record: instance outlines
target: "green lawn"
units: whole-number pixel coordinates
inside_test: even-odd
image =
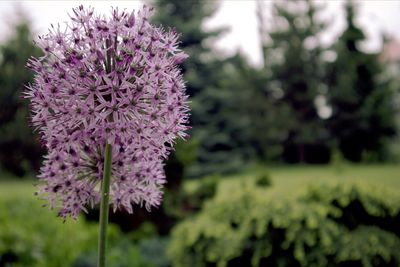
[[[257,177],[264,172],[268,172],[272,179],[274,189],[280,192],[285,191],[295,192],[302,188],[306,185],[312,183],[318,183],[328,181],[367,181],[368,183],[385,186],[395,190],[400,190],[400,165],[344,165],[339,168],[331,166],[280,166],[258,167],[246,172],[228,177],[223,181],[222,186],[239,185],[244,181]],[[35,180],[0,180],[0,197],[18,197],[22,196],[32,198],[35,190],[34,184]],[[186,185],[189,190],[196,185],[197,181],[188,181]]]
[[[274,187],[273,188],[277,194],[281,194],[287,192],[294,195],[301,193],[307,188],[307,185],[328,182],[355,182],[362,181],[377,187],[378,188],[384,187],[390,190],[400,190],[400,165],[346,165],[339,168],[331,166],[303,166],[279,168],[270,167],[270,172]]]
[[[397,189],[400,189],[400,165],[345,165],[340,168],[329,166],[291,166],[283,168],[278,168],[270,167],[270,173],[276,186],[297,186],[303,183],[310,182],[337,181],[365,181],[379,185],[382,185]]]
[[[284,196],[295,196],[305,191],[308,185],[329,182],[354,182],[363,181],[374,186],[381,187],[385,187],[391,190],[400,190],[400,165],[353,165],[346,164],[339,166],[332,166],[328,165],[318,166],[312,166],[308,165],[300,166],[258,166],[242,173],[225,177],[220,184],[219,189],[225,191],[225,193],[234,192],[244,186],[248,182],[252,182],[254,178],[260,177],[264,173],[268,173],[272,180],[273,187],[269,190],[269,194]],[[197,187],[199,181],[188,181],[185,185],[186,190],[190,192]]]
[[[0,198],[12,198],[17,197],[30,198],[34,198],[34,193],[36,189],[33,185],[37,182],[31,179],[27,180],[11,180],[7,179],[6,181],[2,180],[0,180]]]

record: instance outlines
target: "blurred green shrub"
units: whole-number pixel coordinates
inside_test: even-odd
[[[149,239],[149,238],[154,236],[157,234],[157,230],[155,225],[153,223],[146,221],[145,221],[134,231],[132,231],[128,233],[129,239],[135,241],[135,242],[138,241],[145,239]]]
[[[140,240],[138,244],[139,251],[142,258],[153,267],[167,267],[171,266],[166,254],[167,247],[169,243],[169,238],[167,237],[153,236],[155,237]]]
[[[218,184],[222,178],[220,178],[222,177],[217,175],[213,175],[211,176],[207,176],[200,180],[199,181],[195,189],[191,192],[187,192],[185,198],[185,200],[188,204],[193,210],[200,210],[202,206],[205,201],[215,196],[217,190]]]
[[[262,172],[264,173],[260,174],[256,181],[256,185],[263,187],[268,187],[272,186],[272,182],[270,174],[267,172]]]
[[[183,222],[174,229],[169,249],[169,255],[175,267],[250,266],[355,266],[372,267],[370,266],[400,266],[400,242],[398,226],[400,222],[400,196],[396,193],[363,184],[329,184],[310,187],[301,197],[291,197],[286,195],[270,193],[255,184],[247,183],[240,187],[232,187],[218,192],[216,196],[205,204],[204,208],[198,215]]]
[[[195,212],[199,211],[205,201],[211,198],[215,195],[219,181],[221,180],[221,176],[217,175],[212,175],[203,178],[196,181],[194,185],[190,190],[172,191],[166,191],[163,206],[167,215],[174,218],[182,219]]]
[[[158,267],[154,265],[145,261],[141,256],[141,254],[137,247],[133,246],[131,242],[127,239],[118,236],[118,240],[114,240],[108,245],[107,260],[107,266],[114,267]],[[75,261],[72,267],[97,267],[97,251],[91,250],[89,253],[85,253],[80,255]],[[97,243],[92,243],[92,246],[96,244]],[[96,246],[93,247],[96,248]]]
[[[42,208],[37,200],[26,198],[2,198],[0,201],[0,266],[15,267],[94,267],[96,266],[97,235],[98,229],[97,224],[91,224],[87,223],[81,218],[76,221],[67,220],[64,224],[61,219],[56,217],[54,212]],[[110,267],[143,267],[152,265],[145,265],[139,254],[138,250],[128,239],[124,238],[115,225],[110,225],[109,230],[109,255],[108,259]]]
[[[333,169],[337,174],[341,174],[345,168],[345,166],[347,163],[346,159],[343,156],[339,149],[333,149],[332,153],[331,158],[330,164]]]

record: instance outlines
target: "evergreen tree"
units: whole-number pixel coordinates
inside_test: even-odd
[[[280,104],[278,98],[271,91],[269,85],[269,78],[265,70],[253,67],[239,53],[227,60],[228,66],[225,77],[226,79],[224,88],[229,88],[229,101],[226,101],[224,106],[225,114],[227,114],[225,123],[230,125],[231,133],[235,141],[235,145],[241,152],[244,160],[278,161],[282,155],[283,149],[282,144],[288,132],[285,118],[289,115],[290,110]]]
[[[320,9],[314,1],[275,1],[274,6],[274,25],[269,34],[271,41],[263,44],[267,72],[269,76],[269,95],[274,98],[275,105],[278,109],[277,114],[280,120],[285,122],[286,134],[283,138],[283,159],[288,162],[303,162],[314,163],[327,162],[329,158],[329,149],[325,143],[328,136],[323,121],[318,114],[318,110],[315,104],[316,97],[322,93],[324,72],[324,63],[321,56],[323,49],[319,42],[319,34],[326,27],[325,23],[316,20],[316,16]]]
[[[182,68],[187,82],[187,91],[190,96],[194,96],[208,86],[214,82],[214,74],[218,69],[218,64],[213,64],[216,60],[212,58],[211,50],[209,46],[205,46],[204,42],[212,37],[216,37],[221,33],[222,29],[217,29],[213,31],[205,31],[202,26],[205,19],[211,16],[215,12],[217,7],[215,2],[203,0],[195,1],[167,0],[150,0],[156,8],[156,13],[153,19],[154,23],[163,25],[165,28],[174,27],[178,33],[181,33],[180,41],[181,41],[180,47],[191,57],[182,63]]]
[[[237,171],[244,167],[248,163],[254,160],[256,149],[252,140],[254,136],[252,121],[248,108],[256,101],[251,98],[254,86],[257,86],[258,79],[257,72],[249,66],[245,59],[239,54],[220,62],[219,71],[214,74],[219,76],[215,84],[208,87],[197,96],[193,104],[197,115],[199,119],[198,124],[193,127],[194,137],[199,139],[202,146],[199,150],[199,158],[198,173],[227,173]]]
[[[22,93],[25,89],[24,88],[33,78],[32,73],[25,66],[29,57],[33,55],[37,56],[39,52],[32,42],[32,38],[28,22],[23,20],[15,28],[14,34],[4,45],[0,46],[0,163],[6,169],[19,176],[24,175],[27,171],[38,170],[41,160],[42,150],[28,125],[28,105],[26,101],[22,99]]]
[[[329,122],[331,132],[335,139],[339,149],[346,159],[357,162],[363,159],[374,160],[384,160],[386,155],[386,147],[388,139],[395,134],[394,111],[391,103],[393,96],[388,82],[382,79],[383,70],[376,54],[369,54],[360,50],[359,44],[366,39],[363,31],[355,24],[356,8],[352,1],[348,1],[345,6],[347,27],[340,37],[335,47],[337,57],[331,68],[330,104],[333,112]]]
[[[205,31],[202,26],[205,19],[213,14],[217,7],[217,3],[213,1],[202,0],[196,1],[166,0],[155,0],[154,4],[157,12],[154,21],[168,27],[173,24],[181,35],[181,47],[190,56],[182,65],[188,92],[191,96],[190,100],[192,110],[191,121],[192,125],[191,142],[198,144],[196,163],[187,170],[190,176],[198,176],[218,172],[225,172],[232,171],[242,166],[243,161],[247,156],[243,149],[241,138],[238,134],[238,120],[227,110],[231,110],[228,106],[232,103],[236,103],[235,98],[241,97],[234,93],[232,89],[228,87],[231,72],[226,68],[227,60],[217,58],[212,50],[210,44],[224,29],[218,29],[211,31]]]

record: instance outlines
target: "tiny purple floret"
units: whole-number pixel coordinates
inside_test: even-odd
[[[47,152],[39,177],[41,182],[38,193],[48,200],[52,208],[60,208],[59,216],[76,218],[82,209],[86,212],[86,207],[98,204],[100,200],[99,189],[103,175],[104,151],[106,142],[112,144],[112,173],[110,193],[110,201],[114,209],[122,208],[132,214],[132,204],[144,205],[148,210],[152,206],[158,206],[162,198],[162,188],[166,181],[162,163],[168,156],[177,137],[185,139],[189,113],[184,81],[177,65],[188,56],[178,48],[178,34],[173,30],[165,30],[150,24],[151,8],[144,6],[142,11],[130,13],[116,9],[112,9],[110,18],[94,14],[94,8],[85,9],[81,6],[75,8],[65,29],[53,26],[47,35],[39,37],[37,44],[43,50],[44,56],[30,59],[27,66],[35,72],[34,84],[28,86],[24,96],[31,101],[31,119],[33,127],[38,130]]]

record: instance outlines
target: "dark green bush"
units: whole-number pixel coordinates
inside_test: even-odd
[[[290,197],[289,191],[285,196],[280,192],[273,192],[247,183],[240,186],[232,187],[218,192],[215,198],[207,202],[203,210],[195,217],[181,223],[174,229],[169,250],[169,254],[174,266],[210,267],[215,266],[221,267],[266,266],[334,266],[345,267],[400,266],[400,240],[398,231],[400,204],[400,197],[397,193],[361,184],[329,184],[310,187],[306,193],[298,197]]]
[[[77,221],[69,220],[65,223],[59,218],[57,218],[55,213],[41,207],[39,201],[28,198],[18,198],[4,198],[0,199],[0,266],[15,267],[91,267],[96,267],[96,261],[97,239],[98,228],[97,224],[90,224],[86,222],[81,217]],[[109,254],[108,259],[110,267],[141,267],[150,266],[144,264],[139,254],[138,250],[129,240],[125,239],[114,224],[109,226]]]
[[[198,180],[195,182],[195,186],[190,189],[192,190],[170,191],[166,191],[164,199],[163,207],[168,215],[172,217],[176,218],[180,220],[200,210],[204,202],[208,199],[212,198],[215,194],[217,190],[218,184],[222,177],[218,175],[211,175]]]
[[[211,175],[213,176],[208,176],[203,178],[199,180],[197,185],[195,189],[194,190],[190,192],[186,192],[185,197],[185,201],[187,205],[191,207],[191,209],[196,211],[200,210],[204,202],[209,199],[213,197],[216,193],[219,181],[222,179],[221,176],[215,175]]]
[[[256,180],[256,185],[263,187],[270,187],[272,184],[271,177],[269,173],[267,172],[263,172],[263,173],[259,175],[259,176]]]
[[[154,237],[140,240],[138,244],[139,251],[142,258],[153,267],[170,267],[170,262],[166,255],[166,251],[169,241],[169,237],[162,237],[156,236]]]
[[[119,236],[117,240],[112,241],[108,247],[107,256],[107,266],[114,267],[158,267],[154,265],[143,260],[139,251],[130,241]],[[76,260],[73,265],[73,267],[97,267],[97,251],[93,250],[88,253],[81,254]]]

